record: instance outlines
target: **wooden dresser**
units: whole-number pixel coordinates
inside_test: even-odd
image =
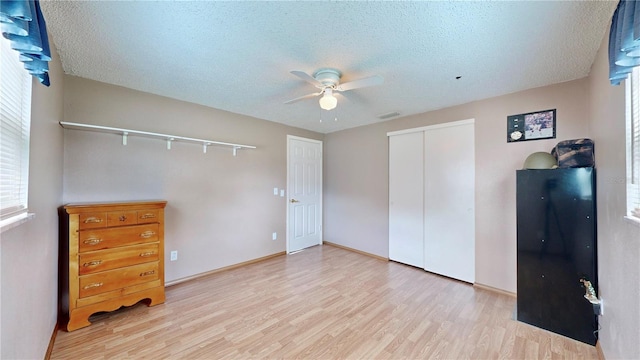
[[[167,201],[144,201],[146,202],[68,204],[60,208],[60,243],[59,294],[60,326],[70,331],[90,325],[89,316],[97,312],[115,310],[123,306],[129,306],[145,299],[150,307],[165,302],[164,283],[164,209]]]

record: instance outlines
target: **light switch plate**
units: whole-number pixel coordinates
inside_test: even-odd
[[[285,195],[285,191],[286,190],[282,189],[280,191],[280,197],[284,197]]]
[[[279,190],[277,187],[273,189],[273,194],[277,196],[278,194],[278,190]]]

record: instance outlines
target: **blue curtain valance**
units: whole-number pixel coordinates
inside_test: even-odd
[[[11,47],[20,53],[20,61],[24,63],[24,68],[46,86],[50,85],[48,73],[48,63],[51,59],[51,57],[45,20],[42,14],[38,0],[0,0],[0,24],[3,36],[7,39],[11,41]]]
[[[609,38],[609,56],[610,80],[613,85],[617,85],[631,73],[634,67],[640,65],[640,7],[635,0],[630,1],[622,0],[619,3],[614,13],[612,20]]]

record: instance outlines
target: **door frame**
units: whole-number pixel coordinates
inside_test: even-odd
[[[290,225],[290,208],[289,204],[290,198],[289,191],[292,187],[290,176],[290,154],[291,148],[290,144],[292,140],[304,141],[318,144],[320,147],[320,153],[321,157],[320,162],[319,187],[320,194],[319,205],[319,241],[318,245],[323,245],[323,161],[324,157],[323,150],[323,142],[320,140],[311,139],[292,135],[287,135],[287,151],[286,174],[286,184],[287,182],[286,195],[286,253],[290,255]]]
[[[399,135],[402,134],[418,132],[422,132],[427,130],[431,130],[440,128],[444,128],[457,126],[471,124],[475,124],[475,118],[471,118],[469,119],[461,120],[442,123],[407,129],[389,132],[388,131],[387,136]]]

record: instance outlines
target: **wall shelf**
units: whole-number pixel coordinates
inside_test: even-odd
[[[79,130],[99,132],[116,134],[122,136],[122,141],[123,145],[127,145],[128,137],[133,135],[143,137],[161,139],[166,141],[167,147],[170,151],[172,142],[183,142],[200,144],[203,148],[203,153],[207,153],[207,147],[212,145],[228,147],[232,148],[234,157],[237,155],[237,150],[246,149],[255,149],[255,146],[202,139],[150,132],[135,130],[94,125],[78,123],[64,122],[59,122],[61,126],[65,129]]]

